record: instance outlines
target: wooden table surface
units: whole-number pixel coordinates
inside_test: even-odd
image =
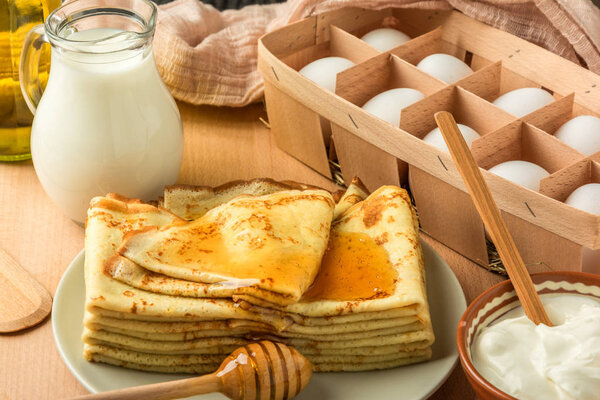
[[[240,109],[201,107],[179,104],[184,124],[185,146],[184,162],[179,179],[179,183],[215,185],[236,179],[263,177],[293,180],[312,184],[331,189],[333,184],[276,147],[267,128],[258,118],[265,114],[261,105],[255,105]],[[61,276],[71,261],[83,247],[84,232],[82,228],[61,214],[41,188],[30,161],[12,164],[0,164],[0,245],[54,295]],[[0,400],[59,399],[87,393],[71,374],[62,360],[54,343],[50,317],[36,327],[14,334],[0,334]],[[469,302],[488,287],[502,280],[499,276],[490,273],[423,234],[422,239],[432,245],[451,266],[461,283]],[[474,400],[474,395],[458,365],[448,380],[431,398],[438,400]]]

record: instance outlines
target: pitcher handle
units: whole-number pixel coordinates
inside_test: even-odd
[[[25,101],[30,110],[34,114],[42,96],[43,90],[39,77],[39,66],[40,56],[43,44],[48,43],[43,24],[39,24],[32,28],[25,37],[21,54],[19,69],[19,77],[21,90]]]

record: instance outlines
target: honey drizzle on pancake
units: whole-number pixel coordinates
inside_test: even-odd
[[[302,191],[290,190],[263,196],[240,196],[209,211],[201,217],[189,222],[181,220],[159,227],[151,225],[125,234],[117,253],[145,269],[177,279],[213,285],[211,289],[221,295],[241,295],[258,298],[273,304],[284,305],[296,303],[316,276],[329,236],[334,204],[331,195],[323,190],[310,190]]]
[[[387,251],[368,235],[364,233],[350,232],[333,232],[321,264],[320,270],[312,285],[302,298],[305,302],[320,300],[351,301],[364,300],[387,297],[393,294],[397,277],[397,272],[390,263]]]
[[[250,234],[237,236],[238,244],[233,246],[226,244],[222,235],[216,227],[211,225],[205,226],[198,224],[192,229],[176,232],[178,236],[169,236],[163,239],[146,253],[157,262],[177,265],[182,268],[189,268],[192,274],[197,277],[196,281],[201,281],[217,283],[227,288],[234,289],[255,286],[259,285],[266,288],[273,287],[276,281],[280,285],[293,284],[306,278],[308,266],[318,262],[318,256],[312,248],[300,249],[296,246],[287,249],[271,246],[269,242],[276,241],[284,242],[291,239],[275,239],[271,237],[258,237]]]

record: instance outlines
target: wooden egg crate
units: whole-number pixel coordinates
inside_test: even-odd
[[[415,200],[423,230],[438,240],[485,267],[490,263],[483,225],[450,155],[421,140],[435,125],[433,113],[443,110],[451,111],[457,120],[475,129],[482,137],[472,143],[472,151],[525,261],[532,270],[581,270],[583,248],[600,249],[600,218],[562,203],[574,189],[585,183],[600,182],[600,153],[587,157],[556,139],[552,134],[567,120],[581,114],[600,115],[600,76],[533,44],[454,12],[402,9],[369,10],[346,8],[311,17],[265,35],[259,42],[259,69],[265,81],[265,96],[270,125],[278,146],[322,174],[331,178],[329,159],[338,159],[345,181],[358,175],[371,190],[385,184],[402,185],[409,188]],[[362,110],[361,106],[374,95],[394,87],[407,87],[421,90],[427,97],[401,110],[399,127],[394,126]],[[490,103],[502,94],[521,87],[541,87],[554,95],[554,102],[522,118],[516,118]],[[522,187],[490,173],[487,169],[501,162],[517,159],[534,162],[552,173],[540,183],[540,193]],[[475,72],[450,86],[414,67],[424,56],[440,52],[451,54],[465,61]],[[325,56],[342,56],[357,64],[338,74],[335,93],[329,92],[296,72],[308,63]],[[411,40],[383,54],[358,38],[378,27],[394,27],[411,36]]]

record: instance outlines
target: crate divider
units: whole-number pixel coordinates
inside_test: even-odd
[[[473,142],[472,151],[475,159],[481,168],[488,169],[502,162],[513,160],[520,160],[532,162],[544,168],[551,174],[580,160],[583,156],[579,153],[545,132],[520,120],[516,120],[508,125]],[[581,263],[581,246],[556,234],[540,228],[530,222],[506,212],[502,211],[502,215],[525,263],[531,267],[529,271],[536,272],[545,265],[551,265],[558,268],[570,270]],[[523,201],[523,205],[536,217],[547,211]],[[515,198],[515,202],[519,202],[519,198]]]
[[[462,191],[410,164],[409,169],[409,183],[420,217],[421,226],[429,235],[437,239],[443,239],[446,245],[478,263],[487,265],[489,260],[482,221],[468,193]],[[493,106],[486,101],[459,87],[450,86],[402,110],[400,125],[401,129],[421,139],[437,126],[434,119],[434,114],[439,111],[450,111],[457,121],[471,127],[483,136],[495,131],[515,120],[513,116]],[[441,156],[438,161],[445,166]],[[442,156],[443,151],[435,149]]]
[[[342,98],[360,107],[375,95],[387,90],[405,87],[420,90],[426,97],[442,89],[445,85],[424,73],[408,63],[388,53],[382,53],[367,61],[340,73],[337,80],[336,94]],[[332,130],[338,158],[345,181],[349,181],[355,176],[359,176],[369,190],[373,190],[381,185],[390,184],[400,185],[407,182],[407,163],[399,162],[397,158],[358,137],[339,125],[332,122]]]
[[[327,149],[330,145],[331,129],[329,121],[318,113],[318,110],[313,110],[284,93],[276,89],[274,85],[265,81],[265,97],[269,119],[276,144],[282,149],[328,178],[332,178],[329,163],[329,153]],[[320,58],[331,56],[345,57],[356,63],[369,59],[380,53],[364,42],[350,34],[334,26],[328,26],[329,41],[310,45],[289,54],[281,61],[297,71],[307,64]],[[316,84],[305,77],[301,76],[305,84],[318,88]],[[274,79],[280,79],[273,68]]]

